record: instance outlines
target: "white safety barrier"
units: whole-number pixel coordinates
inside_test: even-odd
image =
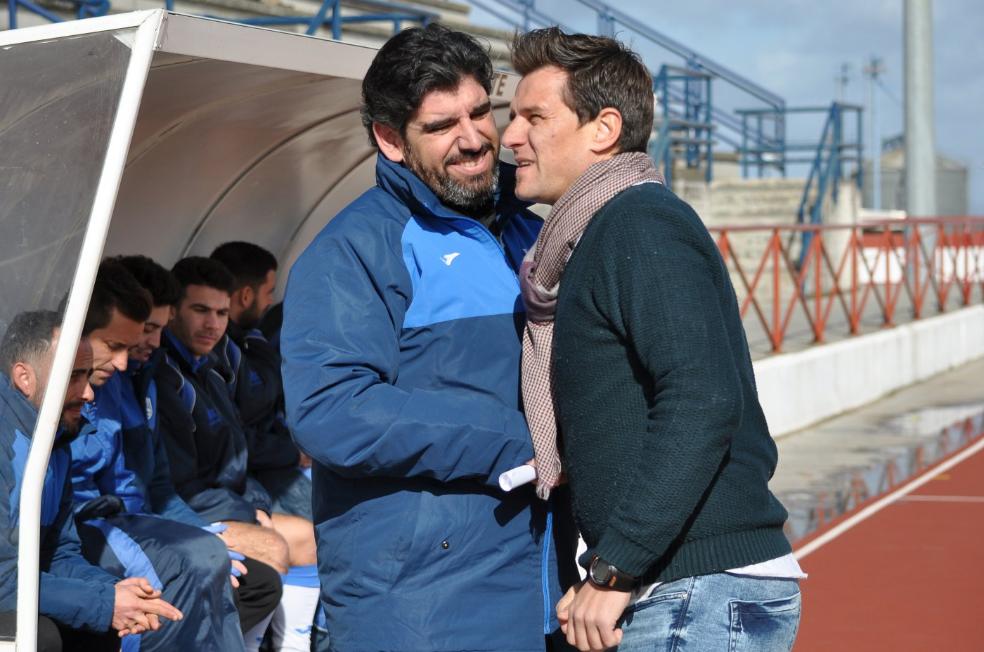
[[[902,387],[915,383],[984,355],[984,306],[977,305],[934,317],[919,320],[887,330],[814,347],[802,352],[775,355],[758,361],[754,365],[759,396],[773,437],[782,436],[876,400]]]

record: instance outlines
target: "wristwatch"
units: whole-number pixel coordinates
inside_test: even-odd
[[[600,558],[598,555],[593,555],[587,573],[589,580],[594,584],[598,586],[626,592],[632,591],[636,586],[638,582],[637,578],[621,571],[614,566]]]

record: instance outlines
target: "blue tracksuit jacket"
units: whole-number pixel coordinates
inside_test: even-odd
[[[162,590],[163,598],[181,610],[186,618],[178,623],[166,623],[161,630],[140,635],[139,642],[125,638],[124,652],[137,649],[148,652],[187,649],[232,652],[243,648],[238,616],[229,580],[230,567],[224,542],[199,527],[205,524],[177,495],[171,483],[162,444],[147,422],[153,402],[138,403],[131,378],[117,372],[102,386],[95,389],[95,400],[84,407],[88,423],[73,444],[72,479],[79,531],[85,556],[116,576],[145,576],[155,588]],[[102,507],[103,513],[86,516],[89,505]]]
[[[173,483],[178,493],[193,510],[208,521],[230,521],[255,522],[256,509],[271,513],[270,497],[259,483],[247,476],[247,449],[246,436],[233,399],[235,388],[233,376],[227,376],[236,366],[236,362],[222,359],[230,350],[222,340],[209,355],[195,358],[166,328],[161,343],[166,355],[155,372],[158,400],[158,428],[166,447]]]
[[[163,443],[154,426],[156,422],[156,386],[152,379],[147,379],[136,369],[129,369],[125,374],[116,373],[101,387],[95,388],[95,401],[85,406],[85,415],[89,424],[72,444],[74,495],[77,509],[102,495],[114,495],[122,499],[125,513],[138,514],[150,513],[196,527],[207,525],[178,495],[171,481],[169,465]],[[134,382],[146,382],[142,401],[136,394]]]
[[[248,467],[251,472],[269,469],[297,469],[299,455],[283,417],[283,392],[281,374],[281,359],[278,351],[259,330],[246,331],[230,321],[227,332],[227,359],[238,362],[234,395],[235,402],[242,420],[248,447]]]
[[[288,423],[299,446],[314,459],[314,513],[319,545],[319,570],[332,650],[412,651],[543,650],[545,632],[554,629],[553,606],[560,597],[555,544],[547,508],[529,486],[505,495],[497,486],[498,475],[533,458],[530,436],[520,405],[519,372],[522,306],[516,272],[526,249],[533,243],[543,222],[511,197],[512,169],[503,165],[496,218],[503,245],[480,223],[446,208],[417,176],[380,156],[377,165],[377,184],[342,211],[320,233],[292,267],[287,288],[281,346]]]
[[[104,632],[110,629],[115,597],[114,586],[118,579],[84,559],[75,527],[72,509],[70,437],[59,436],[51,453],[42,494],[39,613],[72,628]],[[16,605],[18,524],[21,484],[37,414],[34,408],[10,382],[6,375],[0,374],[0,481],[8,498],[0,501],[0,611],[13,611]]]

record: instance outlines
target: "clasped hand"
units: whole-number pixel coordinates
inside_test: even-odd
[[[623,631],[616,625],[630,601],[631,593],[598,587],[586,581],[572,587],[556,605],[557,616],[568,643],[582,652],[602,652],[621,644]]]

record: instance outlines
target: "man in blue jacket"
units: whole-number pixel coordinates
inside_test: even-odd
[[[283,388],[279,350],[259,329],[261,318],[273,302],[273,291],[277,281],[278,262],[271,252],[251,242],[233,241],[221,244],[209,257],[223,264],[235,278],[235,288],[231,296],[227,346],[236,346],[241,352],[235,391],[235,399],[247,437],[249,457],[248,471],[267,489],[276,511],[311,519],[311,500],[310,459],[300,455],[287,427],[283,411]]]
[[[562,520],[526,486],[505,494],[498,487],[498,475],[533,458],[530,436],[519,402],[520,323],[523,319],[516,273],[524,252],[535,240],[542,222],[512,197],[513,169],[497,164],[499,141],[489,96],[493,69],[486,53],[471,36],[433,25],[404,31],[382,46],[363,82],[363,121],[378,150],[377,184],[335,217],[300,257],[289,275],[281,342],[288,421],[296,441],[314,461],[314,516],[319,539],[319,570],[332,650],[540,651],[556,626],[552,608],[560,589],[557,559],[573,560],[573,551],[552,532]]]
[[[166,650],[189,647],[199,650],[233,651],[244,647],[232,587],[239,587],[239,579],[229,577],[230,565],[225,544],[208,529],[209,524],[200,518],[179,498],[170,482],[167,461],[158,437],[147,426],[146,405],[138,404],[128,375],[130,350],[147,339],[145,331],[159,329],[170,315],[170,306],[153,303],[156,298],[138,282],[119,259],[108,259],[100,265],[85,325],[96,352],[95,367],[112,364],[115,372],[107,378],[95,377],[95,400],[84,406],[88,424],[72,445],[74,498],[85,552],[98,564],[114,573],[125,574],[142,565],[151,579],[188,617],[183,625],[143,638],[141,650]],[[264,600],[267,609],[255,614],[247,602],[242,625],[244,633],[274,610],[279,594],[279,577],[269,568],[271,599]],[[263,572],[240,554],[234,562],[239,576],[245,561],[255,573],[241,579],[250,595]],[[124,345],[118,352],[110,349],[114,341]]]
[[[86,338],[79,344],[64,401],[61,426],[50,457],[42,495],[39,612],[39,650],[79,649],[110,650],[119,649],[119,636],[161,628],[160,618],[180,619],[180,612],[162,599],[144,576],[121,580],[87,561],[82,555],[73,517],[70,477],[70,444],[79,429],[83,404],[93,397],[88,378],[92,371],[92,350]],[[44,393],[62,318],[51,310],[22,313],[11,322],[0,346],[0,475],[10,501],[0,501],[0,612],[11,613],[16,606],[19,503],[23,473],[40,402]]]
[[[156,374],[160,407],[160,431],[165,444],[176,489],[191,507],[208,521],[221,521],[228,529],[221,535],[231,548],[272,565],[284,575],[283,582],[310,597],[295,605],[296,590],[285,591],[282,601],[285,626],[293,633],[300,629],[304,634],[279,641],[283,648],[308,650],[317,601],[314,532],[311,521],[274,510],[267,492],[255,479],[247,475],[248,458],[247,439],[234,398],[238,347],[228,345],[225,333],[229,317],[230,297],[235,280],[218,261],[201,257],[188,257],[178,262],[171,270],[181,289],[179,301],[162,339],[166,357]]]
[[[170,272],[154,261],[144,256],[122,256],[117,259],[151,295],[154,307],[144,326],[144,332],[137,344],[130,348],[125,381],[121,384],[123,445],[127,468],[132,470],[146,499],[148,509],[158,516],[194,526],[203,526],[207,523],[178,496],[172,481],[165,445],[157,427],[158,400],[155,373],[165,353],[160,347],[163,329],[173,315],[181,293],[180,285]],[[282,582],[277,572],[267,564],[249,557],[231,562],[241,573],[233,582],[242,631],[247,635],[247,648],[252,649],[254,640],[249,634],[254,628],[258,630],[277,606],[282,594]],[[211,524],[208,528],[224,533],[222,524]],[[243,557],[230,548],[230,556]]]

